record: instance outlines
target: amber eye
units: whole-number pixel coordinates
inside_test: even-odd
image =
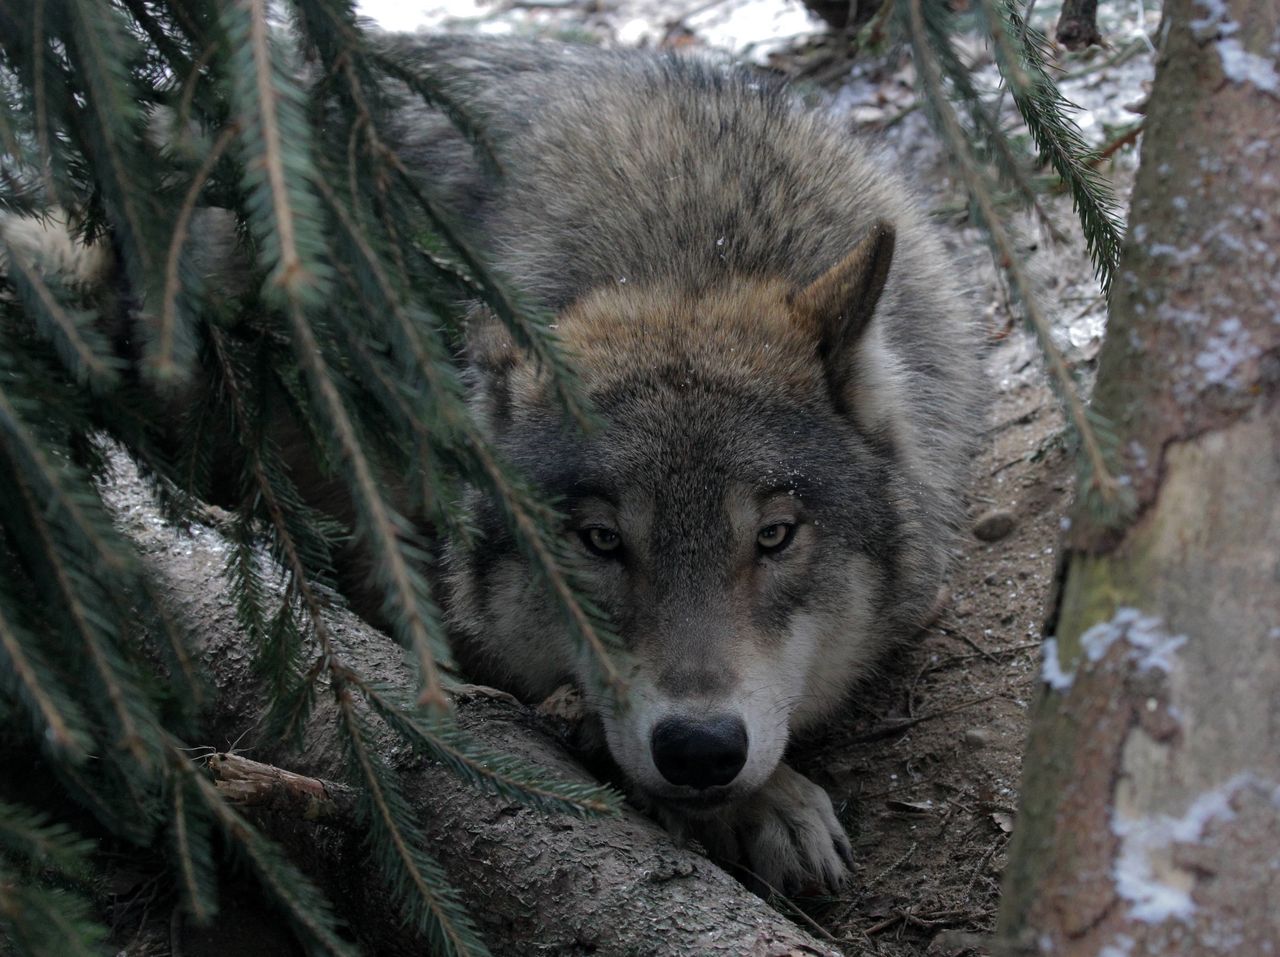
[[[607,557],[616,557],[621,547],[621,537],[614,529],[598,526],[594,526],[580,530],[578,535],[588,550],[597,555]]]
[[[776,553],[786,548],[793,538],[796,526],[791,523],[777,523],[765,527],[758,532],[757,539],[757,544],[764,553]]]

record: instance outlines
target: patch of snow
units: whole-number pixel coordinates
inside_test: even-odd
[[[1125,641],[1129,646],[1128,659],[1140,673],[1157,671],[1169,674],[1174,670],[1176,652],[1186,644],[1187,636],[1170,634],[1159,618],[1144,615],[1136,608],[1123,607],[1118,609],[1110,620],[1096,624],[1085,631],[1080,638],[1081,646],[1090,665],[1100,662],[1118,641]],[[1075,673],[1062,668],[1057,640],[1051,637],[1044,640],[1041,679],[1056,691],[1065,692],[1073,685]]]
[[[1190,247],[1183,249],[1172,245],[1160,243],[1151,243],[1147,248],[1148,254],[1153,257],[1168,257],[1179,265],[1198,262],[1203,258],[1201,246],[1197,243],[1193,243]]]
[[[1118,934],[1111,943],[1103,946],[1096,957],[1128,957],[1132,952],[1134,940],[1131,936],[1124,934]]]
[[[1231,18],[1224,0],[1196,0],[1196,4],[1205,10],[1205,18],[1190,21],[1190,28],[1202,39],[1215,39],[1223,73],[1229,81],[1239,84],[1248,83],[1265,92],[1275,94],[1280,93],[1280,76],[1273,61],[1246,50],[1235,35],[1239,30],[1239,25]]]
[[[1111,828],[1120,841],[1120,849],[1113,867],[1113,877],[1118,895],[1129,903],[1130,917],[1148,923],[1159,923],[1174,919],[1189,923],[1196,908],[1191,897],[1192,876],[1174,866],[1171,857],[1174,844],[1191,844],[1201,841],[1210,823],[1232,820],[1235,816],[1230,802],[1243,788],[1261,786],[1272,788],[1273,782],[1262,782],[1255,774],[1243,772],[1197,797],[1179,818],[1163,813],[1128,818],[1113,810]]]
[[[457,19],[474,19],[489,15],[492,11],[490,7],[479,0],[439,0],[433,3],[405,3],[401,0],[358,0],[357,11],[359,15],[371,19],[381,28],[390,31],[411,31],[438,28],[448,20]]]
[[[1280,92],[1280,78],[1272,61],[1247,51],[1235,37],[1224,37],[1218,41],[1217,47],[1224,75],[1233,82],[1239,84],[1248,83],[1265,92],[1272,93]]]
[[[1194,365],[1201,373],[1207,385],[1220,385],[1228,383],[1239,366],[1259,356],[1262,350],[1253,340],[1249,332],[1236,317],[1229,317],[1219,323],[1194,359]]]
[[[822,26],[798,0],[747,0],[741,3],[708,6],[684,19],[683,23],[705,43],[713,47],[729,50],[754,62],[762,64],[767,62],[768,54],[783,48],[800,37],[822,32]]]
[[[1074,680],[1074,672],[1069,672],[1063,669],[1058,655],[1058,646],[1055,638],[1045,638],[1043,645],[1043,657],[1041,673],[1042,680],[1054,690],[1063,693],[1069,690]]]
[[[1195,4],[1203,8],[1206,13],[1204,18],[1190,21],[1189,25],[1194,32],[1199,33],[1212,29],[1219,35],[1226,36],[1236,32],[1240,27],[1230,17],[1229,10],[1224,0],[1195,0]]]
[[[1135,439],[1130,441],[1127,448],[1135,468],[1139,470],[1145,470],[1149,464],[1145,447],[1137,440]]]
[[[1109,621],[1099,623],[1086,630],[1079,640],[1090,663],[1095,664],[1103,658],[1117,641],[1124,640],[1132,647],[1129,658],[1143,672],[1155,670],[1171,673],[1174,662],[1174,653],[1186,643],[1186,636],[1169,634],[1158,617],[1144,616],[1137,608],[1120,607]]]

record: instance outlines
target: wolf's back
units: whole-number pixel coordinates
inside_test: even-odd
[[[594,289],[617,284],[662,284],[695,295],[738,278],[779,278],[802,287],[844,257],[879,219],[893,224],[898,240],[889,282],[877,308],[870,348],[876,350],[889,416],[902,425],[901,465],[921,487],[921,538],[943,541],[958,519],[965,466],[981,412],[976,328],[957,276],[958,271],[903,181],[868,147],[822,113],[806,108],[785,86],[745,70],[698,59],[529,41],[443,38],[402,42],[443,77],[446,87],[480,123],[497,159],[497,177],[441,121],[418,118],[407,131],[406,146],[425,162],[448,160],[452,201],[493,263],[525,292],[552,309],[562,308]]]

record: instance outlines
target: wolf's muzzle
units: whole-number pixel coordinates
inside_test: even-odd
[[[672,784],[702,789],[725,785],[734,780],[746,762],[748,751],[748,735],[743,721],[735,716],[721,715],[702,720],[683,718],[666,718],[655,727],[651,739],[651,750],[654,764],[665,779]]]

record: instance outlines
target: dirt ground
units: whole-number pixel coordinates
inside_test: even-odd
[[[1029,711],[1039,691],[1039,646],[1055,568],[1055,550],[1073,486],[1073,450],[1031,339],[1015,322],[981,235],[966,223],[963,200],[947,175],[945,160],[916,102],[909,63],[895,55],[853,65],[832,55],[830,43],[795,1],[763,0],[661,4],[653,0],[485,4],[456,0],[448,5],[409,7],[414,16],[383,20],[386,26],[582,34],[610,44],[718,48],[796,77],[845,118],[854,132],[877,139],[912,175],[970,275],[974,298],[988,334],[992,404],[971,487],[971,528],[952,576],[950,602],[937,622],[886,665],[882,676],[858,694],[850,712],[820,736],[796,745],[793,764],[829,790],[853,842],[857,864],[848,890],[836,900],[777,905],[848,954],[887,957],[982,954],[981,937],[993,930],[1010,833],[1017,827],[1018,786]],[[1158,26],[1157,10],[1138,3],[1104,9],[1101,25],[1113,48],[1062,60],[1066,94],[1085,108],[1076,118],[1093,144],[1113,143],[1138,117],[1125,109],[1143,97],[1151,73],[1151,50],[1144,37]],[[1066,198],[1049,196],[1045,206],[1067,241],[1052,241],[1042,225],[1026,221],[1023,241],[1062,346],[1087,386],[1103,330],[1104,304]],[[252,915],[244,915],[251,932],[240,950],[226,938],[227,920],[216,939],[184,934],[187,953],[289,953],[283,939],[266,945]],[[1099,169],[1125,198],[1136,166],[1136,147],[1130,143]],[[1037,5],[1034,23],[1051,30],[1058,6],[1048,0]],[[376,18],[389,7],[366,0],[363,11]],[[137,938],[121,952],[148,953]],[[157,940],[169,929],[153,926]]]

